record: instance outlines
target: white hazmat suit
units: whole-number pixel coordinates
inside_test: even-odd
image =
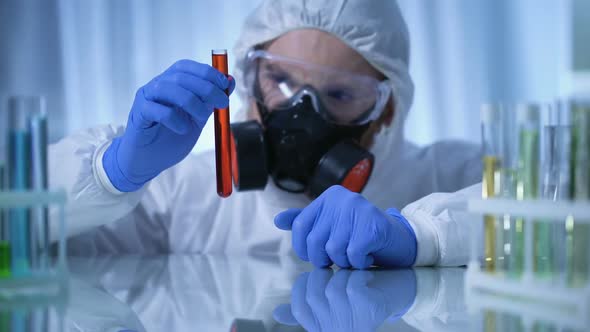
[[[189,253],[242,252],[255,253],[262,252],[285,253],[291,250],[290,235],[274,227],[273,219],[276,214],[288,208],[302,208],[310,202],[304,195],[287,193],[277,188],[271,180],[264,191],[235,192],[227,199],[220,199],[216,194],[214,152],[189,156],[179,164],[165,171],[137,192],[121,193],[110,182],[102,166],[102,157],[113,138],[123,133],[124,127],[107,126],[90,130],[66,138],[50,148],[51,187],[65,188],[69,196],[67,211],[69,236],[69,250],[71,254],[184,252]],[[408,72],[409,58],[409,33],[395,1],[366,2],[362,0],[270,1],[263,2],[247,19],[233,55],[237,62],[235,75],[240,95],[244,97],[246,87],[240,86],[246,52],[253,47],[278,37],[291,30],[305,28],[319,29],[331,34],[359,53],[391,82],[395,110],[393,124],[379,133],[371,150],[376,159],[373,173],[362,194],[379,208],[400,208],[416,232],[418,247],[416,265],[458,265],[468,263],[468,228],[448,214],[445,204],[463,199],[465,194],[451,194],[479,181],[481,168],[478,148],[462,142],[441,142],[422,148],[406,141],[403,136],[405,122],[413,97],[413,84]],[[246,111],[242,111],[235,120],[243,120]],[[424,196],[437,192],[448,193],[432,195],[421,200]]]

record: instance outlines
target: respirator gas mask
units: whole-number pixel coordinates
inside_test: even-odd
[[[314,199],[332,185],[341,185],[354,192],[361,192],[368,181],[374,165],[374,156],[358,144],[372,121],[379,116],[388,100],[390,90],[387,83],[378,81],[371,77],[338,71],[324,66],[311,65],[297,60],[273,55],[263,51],[253,51],[248,54],[245,76],[250,96],[256,100],[261,122],[254,120],[232,124],[232,169],[235,188],[240,191],[265,188],[269,174],[278,188],[294,193],[305,193]]]

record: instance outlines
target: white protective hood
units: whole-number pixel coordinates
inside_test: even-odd
[[[408,70],[410,45],[408,29],[396,1],[373,1],[369,3],[365,0],[264,0],[247,18],[243,27],[242,33],[234,50],[234,55],[237,60],[234,74],[238,83],[237,92],[243,100],[247,100],[247,91],[243,83],[244,61],[249,50],[256,46],[272,40],[290,31],[305,28],[313,28],[327,32],[336,37],[360,54],[390,81],[394,100],[395,113],[392,125],[379,133],[371,150],[375,156],[375,168],[369,182],[363,192],[367,198],[382,192],[377,184],[390,182],[392,165],[396,164],[394,159],[399,158],[401,145],[403,141],[404,123],[413,100],[414,86]],[[246,113],[243,109],[237,116],[237,120],[243,120]]]

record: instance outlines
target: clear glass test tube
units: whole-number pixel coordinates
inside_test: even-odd
[[[548,107],[542,110],[541,157],[541,198],[554,201],[567,200],[570,198],[569,187],[570,189],[570,166],[571,124],[571,119],[569,107],[569,103],[565,101],[558,101],[554,107]]]
[[[501,109],[498,105],[484,104],[481,109],[481,126],[483,153],[482,199],[488,199],[494,197],[500,192],[500,173],[501,129]],[[496,272],[497,242],[498,217],[491,215],[484,215],[484,269],[488,272]]]
[[[48,191],[48,129],[47,116],[44,99],[39,97],[37,109],[32,109],[29,115],[29,129],[31,137],[31,189],[37,191]],[[49,237],[49,211],[47,207],[41,206],[32,208],[30,212],[31,224],[30,236],[31,240],[31,264],[32,268],[38,271],[43,271],[49,268],[49,248],[50,244]]]
[[[571,134],[571,122],[569,102],[565,101],[558,101],[554,106],[542,110],[541,154],[540,197],[545,200],[556,201],[565,201],[570,199],[569,189],[570,185],[570,156]],[[537,260],[536,266],[540,268],[537,272],[543,273],[543,267],[549,268],[553,278],[563,284],[566,268],[566,241],[567,237],[566,228],[566,218],[552,221],[550,228],[550,242],[546,248],[540,247],[544,242],[537,242],[539,246],[535,255]],[[551,263],[548,265],[543,262],[547,255]]]

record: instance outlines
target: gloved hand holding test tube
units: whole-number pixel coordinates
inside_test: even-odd
[[[137,91],[135,99],[129,115],[127,126],[123,135],[114,139],[102,157],[103,167],[112,185],[121,192],[134,192],[164,171],[183,160],[192,150],[201,134],[203,128],[214,108],[225,108],[229,105],[228,92],[230,95],[235,86],[235,82],[210,66],[189,60],[179,60],[169,68]]]

